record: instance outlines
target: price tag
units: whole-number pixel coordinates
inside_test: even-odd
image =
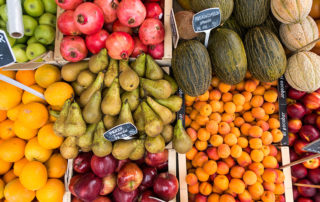
[[[183,126],[184,128],[185,126],[185,104],[184,93],[182,89],[180,87],[178,90],[178,96],[180,96],[181,97],[183,101],[181,109],[177,112],[177,119],[182,120]]]
[[[11,48],[11,47],[5,32],[2,30],[0,30],[0,67],[6,66],[15,62],[16,60]]]
[[[211,8],[201,11],[193,16],[193,20],[192,22],[193,28],[195,33],[205,32],[206,36],[205,41],[205,45],[207,48],[211,30],[219,26],[221,22],[221,16],[220,9],[218,8]]]
[[[303,148],[304,151],[316,153],[320,153],[320,140],[317,140],[307,145]]]
[[[281,145],[287,145],[289,144],[288,129],[288,121],[287,114],[286,93],[286,82],[284,76],[281,76],[278,81],[278,89],[279,97],[278,95],[279,107],[279,112],[280,130],[281,130],[283,134],[283,138],[281,142]]]
[[[119,125],[112,128],[111,129],[104,133],[104,137],[108,140],[112,142],[122,139],[128,140],[133,139],[132,135],[133,136],[138,133],[138,131],[136,127],[131,123],[125,123],[120,125]]]
[[[174,12],[172,8],[170,15],[170,21],[172,33],[173,42],[174,48],[176,48],[178,44],[179,40],[179,35],[176,22]]]

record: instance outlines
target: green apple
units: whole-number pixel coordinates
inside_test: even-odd
[[[29,60],[31,60],[41,55],[46,52],[46,47],[39,43],[33,43],[29,45],[28,44],[26,51],[27,56]]]
[[[17,62],[20,63],[27,62],[29,60],[27,56],[26,51],[27,46],[23,44],[18,44],[14,46],[13,45],[12,50],[15,56]]]
[[[6,22],[8,21],[7,12],[6,5],[5,4],[1,6],[0,7],[0,15],[2,19]]]
[[[55,38],[55,31],[53,27],[49,25],[39,25],[35,30],[34,35],[36,39],[36,40],[45,45],[49,45],[49,44],[53,43],[53,42]]]
[[[10,37],[9,33],[5,30],[4,30],[8,39],[9,43],[11,47],[15,44],[16,40],[15,38]]]
[[[33,17],[27,15],[23,15],[23,17],[24,31],[26,36],[31,36],[33,35],[35,30],[38,25],[37,19],[36,21]]]
[[[0,0],[0,5],[2,5],[6,3],[6,1],[4,0]]]
[[[37,17],[41,16],[44,12],[44,6],[41,0],[25,0],[24,4],[24,8],[27,14],[33,17]]]
[[[36,36],[32,36],[32,38],[31,36],[27,42],[28,46],[29,45],[33,43],[38,43],[38,42],[35,37]]]
[[[55,28],[56,26],[56,16],[50,13],[44,13],[39,19],[39,24],[42,25],[49,25]]]
[[[29,38],[28,36],[24,35],[23,37],[16,40],[16,43],[19,44],[25,44]]]
[[[55,1],[56,0],[42,0],[44,7],[46,12],[48,12],[52,14],[56,14],[57,9],[57,5]]]
[[[6,29],[6,22],[1,19],[0,20],[0,29]]]

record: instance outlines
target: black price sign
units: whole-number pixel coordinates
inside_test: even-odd
[[[309,144],[303,148],[304,151],[316,153],[320,153],[320,140],[317,140]]]
[[[117,126],[116,126],[104,133],[104,137],[108,140],[112,142],[122,139],[128,140],[130,139],[134,139],[131,137],[138,133],[138,131],[136,127],[131,123],[125,123]]]
[[[279,108],[279,112],[280,130],[281,130],[283,134],[283,138],[281,142],[281,145],[287,145],[289,144],[288,129],[288,120],[286,110],[287,110],[286,97],[286,82],[284,76],[281,76],[278,81],[278,89],[279,97],[278,95]]]
[[[181,109],[177,112],[177,119],[182,120],[183,125],[185,128],[185,104],[184,93],[182,89],[180,87],[178,90],[178,94],[182,99],[183,101]]]
[[[0,67],[8,65],[15,62],[16,61],[9,42],[5,32],[2,30],[0,30]]]

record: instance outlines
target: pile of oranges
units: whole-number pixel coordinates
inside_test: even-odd
[[[193,148],[186,154],[188,173],[186,179],[190,196],[190,201],[203,202],[201,201],[216,202],[233,202],[237,200],[242,202],[257,201],[269,202],[274,201],[284,201],[284,174],[278,168],[281,161],[281,154],[273,144],[281,142],[283,135],[280,129],[280,125],[278,111],[278,99],[277,82],[267,83],[261,82],[253,78],[247,72],[245,80],[236,85],[229,85],[222,82],[216,77],[213,77],[210,87],[206,93],[198,97],[185,96],[186,104],[186,122],[187,132],[194,142]]]
[[[60,81],[60,71],[57,67],[50,65],[44,65],[36,70],[16,71],[0,71],[0,73],[13,79],[45,95],[46,101],[36,96],[3,81],[0,81],[0,201],[6,201],[10,202],[21,201],[31,201],[35,198],[41,202],[58,202],[62,200],[65,189],[62,179],[67,168],[67,160],[62,157],[58,150],[64,139],[64,138],[56,135],[53,130],[53,123],[56,119],[48,114],[51,108],[58,109],[62,107],[61,103],[73,96],[73,88],[68,84]],[[67,92],[62,95],[57,96],[57,92]]]

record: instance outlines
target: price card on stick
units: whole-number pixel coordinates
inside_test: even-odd
[[[108,140],[112,142],[122,139],[127,140],[134,139],[134,137],[131,137],[138,133],[138,131],[136,127],[131,123],[123,123],[125,124],[121,124],[112,128],[106,132],[104,133],[104,137]]]
[[[319,153],[320,155],[320,140],[317,140],[307,145],[303,148],[303,150],[308,152]]]
[[[11,48],[11,47],[5,32],[2,30],[0,30],[0,67],[6,66],[11,64],[15,62],[16,60]]]
[[[206,48],[208,46],[209,38],[211,30],[217,27],[221,24],[221,16],[220,9],[218,8],[211,8],[201,11],[193,16],[193,19],[192,23],[193,27],[195,33],[205,32],[206,35],[205,40],[205,44]]]

